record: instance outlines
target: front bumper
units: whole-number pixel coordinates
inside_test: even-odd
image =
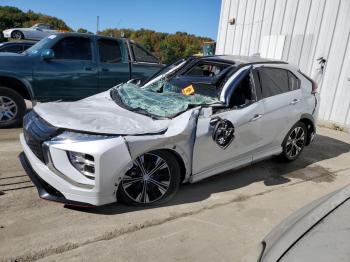
[[[11,31],[3,31],[3,34],[4,38],[11,38]]]
[[[33,169],[24,153],[21,153],[19,157],[22,166],[33,183],[36,187],[40,198],[51,201],[58,202],[70,205],[77,206],[84,206],[88,207],[93,205],[76,201],[69,200],[65,198],[63,194],[51,186],[42,179],[40,177]]]
[[[23,134],[20,134],[20,140],[25,156],[23,161],[25,169],[38,190],[39,196],[45,199],[61,202],[73,205],[92,205],[96,206],[116,202],[116,193],[118,184],[125,172],[133,165],[127,147],[123,138],[119,137],[111,139],[98,141],[92,141],[77,143],[71,143],[49,144],[49,153],[52,160],[51,166],[41,161],[32,151],[27,144]],[[67,151],[82,152],[93,155],[96,160],[96,167],[95,180],[89,180],[81,174],[71,165],[67,156]]]

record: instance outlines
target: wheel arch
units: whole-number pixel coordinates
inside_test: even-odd
[[[10,34],[10,35],[12,39],[13,34],[16,32],[20,32],[22,34],[23,38],[24,39],[25,39],[25,35],[23,31],[19,29],[15,29],[13,30],[12,30]]]
[[[13,90],[17,92],[25,99],[33,101],[34,99],[34,94],[31,88],[29,83],[27,83],[27,81],[20,80],[20,79],[14,76],[7,75],[3,74],[4,75],[0,74],[0,86],[6,87]]]
[[[307,140],[305,145],[309,145],[311,142],[313,134],[316,132],[316,129],[314,117],[310,114],[303,114],[300,119],[299,121],[306,125],[307,131]]]
[[[176,151],[172,149],[166,148],[162,148],[164,149],[154,150],[155,151],[165,151],[173,155],[176,159],[180,167],[181,181],[182,183],[185,180],[187,172],[187,169],[184,161],[179,152]]]

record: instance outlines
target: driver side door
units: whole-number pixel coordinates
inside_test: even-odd
[[[258,148],[262,146],[263,141],[261,131],[260,133],[264,111],[264,106],[254,90],[255,96],[253,100],[241,107],[229,108],[216,112],[211,112],[211,108],[203,108],[197,122],[196,137],[193,152],[193,162],[192,164],[193,182],[233,168],[251,163],[254,151]],[[253,78],[253,74],[245,72],[247,77]],[[222,140],[226,133],[226,141]],[[233,133],[230,132],[233,126]],[[238,95],[233,92],[233,96]],[[232,86],[230,89],[236,87]]]

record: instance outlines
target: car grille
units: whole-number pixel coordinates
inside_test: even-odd
[[[25,115],[23,122],[23,130],[25,139],[27,144],[32,151],[36,156],[39,159],[44,163],[44,159],[42,147],[42,143],[49,140],[55,136],[59,134],[59,129],[51,125],[44,120],[37,114],[33,111],[32,111]]]

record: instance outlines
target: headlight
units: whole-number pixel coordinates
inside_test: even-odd
[[[95,179],[95,163],[94,158],[92,155],[81,153],[68,151],[67,153],[70,161],[73,166],[82,174],[86,177],[93,180]]]
[[[70,151],[67,151],[68,158],[73,166],[82,174],[86,177],[93,180],[95,179],[95,161],[93,156],[89,154]],[[118,136],[112,135],[89,134],[67,131],[66,131],[50,140],[54,142],[61,144],[66,144],[82,142],[94,141],[114,138]]]
[[[53,138],[52,141],[72,143],[77,142],[92,141],[97,140],[108,139],[117,137],[116,135],[112,135],[92,134],[80,133],[76,132],[66,131],[61,134]]]

